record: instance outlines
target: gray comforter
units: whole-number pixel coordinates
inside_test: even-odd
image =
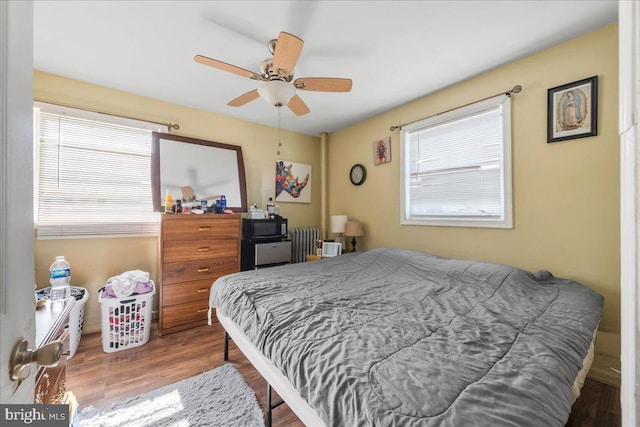
[[[277,366],[329,426],[563,426],[568,418],[572,401],[571,385],[581,367],[601,315],[603,298],[591,289],[572,281],[553,277],[549,272],[532,273],[502,265],[442,258],[402,249],[380,249],[314,262],[234,274],[221,278],[212,286],[211,305],[235,321],[258,348]]]

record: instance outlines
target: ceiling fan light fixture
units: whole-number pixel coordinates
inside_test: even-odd
[[[287,82],[278,80],[274,80],[272,81],[265,81],[260,84],[258,88],[258,93],[268,104],[278,107],[287,105],[296,92],[295,86]]]

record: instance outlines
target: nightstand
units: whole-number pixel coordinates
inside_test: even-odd
[[[306,261],[309,262],[320,260],[322,259],[322,256],[317,255],[313,254],[307,254],[306,257]]]

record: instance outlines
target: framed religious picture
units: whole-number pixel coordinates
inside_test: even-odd
[[[548,89],[548,116],[547,143],[555,142],[597,135],[597,109],[598,77],[594,76],[579,81]]]
[[[391,161],[391,150],[390,137],[386,137],[384,138],[373,142],[374,165],[378,165],[388,163]]]

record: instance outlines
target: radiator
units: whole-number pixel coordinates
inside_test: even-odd
[[[315,247],[316,240],[318,240],[320,235],[319,229],[315,227],[298,227],[289,229],[289,237],[292,242],[292,263],[306,262],[306,254],[316,254]]]

